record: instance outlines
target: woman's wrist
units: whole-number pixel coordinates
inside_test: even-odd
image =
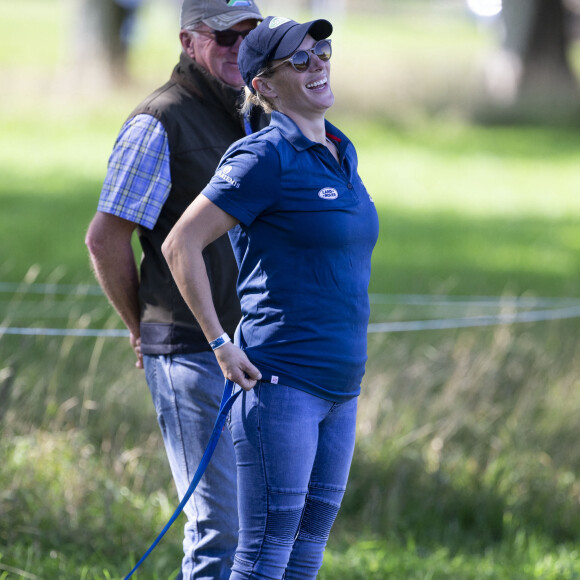
[[[223,333],[222,335],[213,340],[209,342],[210,348],[214,351],[232,341],[227,333]]]

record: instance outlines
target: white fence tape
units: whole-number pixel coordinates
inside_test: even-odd
[[[472,310],[476,308],[491,308],[511,311],[494,314],[406,321],[389,321],[369,324],[368,329],[369,334],[452,329],[578,318],[580,317],[580,299],[570,298],[504,297],[428,295],[404,294],[406,295],[370,294],[370,303],[376,305],[446,307],[460,308]],[[103,296],[101,288],[96,285],[37,284],[0,282],[0,293],[83,296]],[[23,327],[0,326],[0,335],[57,336],[92,337],[129,337],[129,331],[121,329],[30,328]]]
[[[528,322],[537,322],[550,320],[567,319],[580,317],[580,306],[570,307],[571,308],[548,310],[540,310],[516,313],[468,317],[431,320],[372,323],[368,326],[368,333],[385,333],[450,329],[510,324]]]
[[[0,282],[0,293],[18,293],[29,294],[52,295],[99,295],[104,296],[103,292],[100,286],[96,285],[90,285],[80,284],[76,285],[68,284],[52,284],[22,283]]]
[[[129,337],[129,333],[127,330],[103,329],[45,328],[34,328],[12,327],[0,326],[0,336],[5,335],[45,336],[63,336],[86,337]]]

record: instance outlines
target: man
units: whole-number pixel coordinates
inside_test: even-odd
[[[183,211],[207,184],[227,147],[246,133],[236,106],[243,83],[236,63],[241,39],[263,19],[253,1],[185,0],[182,6],[180,38],[183,51],[169,81],[149,96],[134,110],[120,132],[111,156],[97,211],[89,227],[86,242],[98,281],[130,332],[130,341],[137,357],[137,367],[144,368],[179,496],[183,497],[199,463],[217,416],[224,379],[214,356],[197,323],[179,293],[160,250],[162,242]],[[232,441],[226,430],[196,491],[184,510],[188,518],[185,530],[182,576],[188,579],[228,579],[237,541],[236,469]],[[228,237],[224,235],[206,250],[205,261],[215,303],[225,330],[233,334],[241,315],[235,289],[237,270]],[[139,276],[131,243],[134,230],[138,234],[143,252]]]

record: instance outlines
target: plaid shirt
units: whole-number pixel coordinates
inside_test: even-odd
[[[98,210],[102,212],[112,214],[138,224],[149,229],[153,229],[171,188],[168,141],[166,131],[160,122],[149,114],[139,114],[125,123],[120,132],[109,160],[107,173],[99,199]]]

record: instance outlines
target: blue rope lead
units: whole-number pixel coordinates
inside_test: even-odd
[[[200,463],[187,491],[177,508],[161,532],[124,580],[129,579],[137,569],[145,560],[156,546],[180,514],[189,499],[193,493],[208,465],[219,440],[219,438],[224,427],[226,418],[233,404],[242,391],[241,389],[235,393],[232,394],[234,384],[231,380],[226,380],[219,412],[208,444],[205,450]]]

